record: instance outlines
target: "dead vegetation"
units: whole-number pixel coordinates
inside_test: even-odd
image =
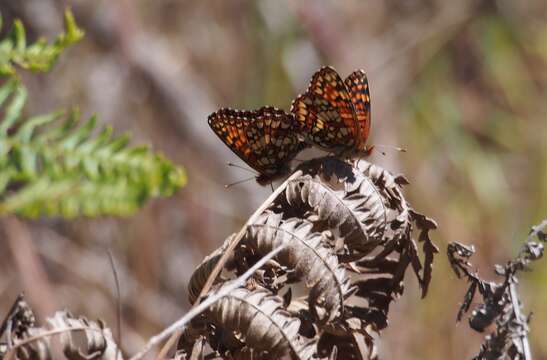
[[[362,160],[357,168],[332,156],[306,161],[270,198],[239,234],[232,235],[196,268],[189,284],[190,303],[206,305],[204,311],[197,309],[198,315],[173,326],[171,330],[183,329],[176,350],[170,357],[177,359],[377,359],[376,341],[387,326],[390,304],[404,293],[404,273],[410,269],[417,278],[425,298],[431,280],[433,259],[438,250],[429,237],[429,232],[437,227],[434,221],[412,209],[403,196],[402,187],[409,182],[402,176],[395,176],[375,165]],[[486,339],[476,359],[531,359],[527,336],[529,317],[523,316],[516,288],[518,270],[527,270],[530,262],[542,257],[546,222],[534,229],[519,256],[496,270],[504,279],[502,283],[487,282],[481,279],[468,261],[474,250],[461,244],[450,244],[448,248],[449,259],[457,275],[469,279],[470,286],[458,315],[458,321],[468,311],[477,290],[484,300],[471,314],[470,326],[480,332],[493,323],[497,328]],[[101,321],[91,322],[84,318],[75,318],[67,312],[59,312],[42,327],[36,324],[32,311],[20,296],[6,317],[0,329],[3,340],[0,349],[0,358],[13,359],[119,359],[124,358],[110,331]],[[223,270],[204,297],[199,296],[215,268],[223,264]],[[138,359],[144,356],[144,351],[131,358]]]
[[[220,301],[193,321],[179,343],[179,357],[189,357],[205,340],[219,357],[238,358],[244,354],[256,359],[278,357],[308,359],[312,357],[342,359],[375,359],[374,336],[387,326],[389,306],[404,290],[403,277],[409,266],[418,278],[424,297],[430,281],[432,261],[437,249],[427,233],[436,227],[434,221],[414,211],[404,199],[401,186],[408,183],[402,176],[394,176],[375,165],[362,161],[358,169],[331,156],[308,161],[299,167],[300,173],[283,184],[284,189],[251,224],[246,225],[244,234],[227,263],[222,276],[217,279],[209,296],[245,271],[264,255],[282,245],[285,249],[251,278],[245,286]],[[211,270],[236,236],[232,235],[196,269],[189,285],[190,301],[194,303]],[[412,238],[413,226],[419,229],[418,242],[422,244],[423,260],[418,257],[418,243]]]
[[[450,243],[447,249],[448,257],[453,270],[459,278],[466,278],[470,284],[456,318],[460,321],[471,306],[477,292],[481,298],[480,302],[476,304],[469,318],[469,325],[474,331],[483,332],[494,324],[494,330],[486,336],[478,354],[474,359],[532,359],[532,354],[529,343],[528,336],[529,331],[528,324],[532,315],[525,316],[522,311],[522,304],[517,289],[519,272],[531,270],[529,265],[543,256],[544,250],[543,243],[547,241],[547,233],[543,232],[547,225],[547,220],[544,220],[540,225],[533,227],[525,243],[516,258],[509,261],[504,265],[495,265],[495,273],[504,280],[500,282],[486,281],[479,277],[478,272],[469,261],[475,251],[473,246],[467,246],[457,243]]]

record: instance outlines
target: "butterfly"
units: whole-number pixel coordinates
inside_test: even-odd
[[[259,173],[255,180],[261,185],[266,185],[277,179],[284,177],[290,173],[289,163],[300,151],[309,146],[298,135],[298,129],[293,115],[271,106],[266,106],[257,110],[251,111],[241,111],[227,108],[223,108],[209,115],[208,124],[215,133],[229,148],[252,168]]]
[[[292,103],[291,111],[294,115],[300,131],[306,142],[313,144],[324,150],[343,156],[350,157],[370,154],[372,147],[366,144],[370,132],[371,120],[371,111],[369,87],[367,77],[363,70],[356,70],[343,81],[334,68],[326,66],[320,69],[313,76],[306,92],[298,96]]]

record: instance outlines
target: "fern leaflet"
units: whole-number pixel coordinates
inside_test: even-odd
[[[66,113],[62,111],[22,119],[21,113],[28,93],[14,78],[0,86],[0,109],[4,109],[0,124],[0,215],[15,213],[30,217],[41,215],[72,217],[82,215],[90,216],[107,215],[126,215],[132,213],[151,197],[170,195],[185,183],[186,179],[183,170],[173,165],[162,156],[151,151],[146,147],[130,147],[128,136],[113,136],[111,127],[106,127],[96,134],[96,117],[92,117],[85,122],[81,121],[77,110]]]

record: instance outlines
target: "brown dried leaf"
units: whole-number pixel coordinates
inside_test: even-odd
[[[209,319],[218,327],[230,332],[240,339],[248,347],[254,349],[257,353],[256,359],[288,358],[286,359],[310,359],[316,347],[306,339],[301,337],[298,333],[300,321],[283,308],[283,300],[279,297],[273,295],[265,289],[261,288],[251,291],[244,288],[239,288],[215,303],[209,310],[207,314]],[[209,294],[213,297],[218,289]]]
[[[429,231],[437,229],[437,225],[435,221],[419,213],[412,209],[410,209],[410,213],[413,220],[420,231],[418,241],[423,243],[423,251],[425,256],[424,261],[424,267],[421,279],[420,285],[422,289],[422,299],[427,295],[428,288],[432,277],[432,270],[434,255],[438,253],[439,251],[438,247],[432,242],[429,236]]]
[[[352,293],[352,288],[345,269],[339,265],[338,260],[331,248],[327,246],[327,241],[324,234],[312,232],[313,224],[307,221],[293,218],[283,221],[280,214],[268,212],[259,218],[255,224],[249,226],[243,242],[253,248],[262,255],[283,244],[287,244],[287,248],[277,256],[278,261],[283,265],[294,271],[293,276],[299,279],[304,279],[307,287],[311,288],[308,298],[311,312],[320,323],[334,320],[339,312],[343,314],[344,302]]]
[[[324,223],[323,227],[336,231],[344,241],[350,251],[356,251],[360,253],[367,253],[382,241],[386,226],[386,210],[378,191],[368,178],[357,172],[354,175],[355,182],[345,182],[337,189],[330,186],[318,176],[305,175],[292,181],[288,186],[286,192],[286,199],[289,206],[314,212],[318,217],[317,221]]]
[[[189,282],[188,287],[188,299],[191,305],[196,301],[202,289],[213,269],[228,246],[232,239],[233,239],[234,235],[230,235],[224,242],[223,245],[207,256],[203,260],[197,267],[194,271]],[[221,278],[217,278],[215,284],[223,280]]]
[[[61,352],[57,351],[52,340],[55,336],[59,338],[62,351],[66,359],[75,360],[85,360],[89,359],[104,360],[122,360],[122,355],[113,339],[110,329],[105,327],[104,323],[101,321],[96,322],[90,321],[83,317],[75,318],[69,313],[65,311],[59,311],[52,317],[47,319],[47,325],[43,327],[34,327],[27,329],[26,336],[18,339],[14,342],[14,346],[16,353],[16,359],[45,359],[58,358]]]

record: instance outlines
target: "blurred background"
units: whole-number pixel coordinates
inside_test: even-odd
[[[432,234],[441,251],[436,261],[429,297],[422,301],[415,279],[409,274],[405,295],[391,308],[389,328],[381,335],[380,354],[386,359],[465,359],[476,353],[483,337],[470,331],[466,323],[455,325],[456,314],[467,286],[450,271],[445,255],[447,242],[456,241],[475,245],[478,253],[474,259],[482,275],[494,280],[491,266],[515,255],[532,225],[547,217],[547,3],[543,0],[456,1],[426,0],[396,1],[345,1],[343,6],[334,1],[118,1],[0,0],[0,9],[7,29],[15,17],[22,19],[31,38],[42,35],[52,38],[61,31],[64,6],[71,6],[87,37],[65,53],[51,74],[23,76],[30,91],[28,113],[32,115],[78,104],[84,116],[97,112],[102,122],[112,124],[117,133],[132,132],[135,143],[148,143],[188,171],[189,184],[172,198],[152,201],[133,217],[67,221],[47,219],[31,221],[4,219],[1,223],[4,238],[0,241],[0,314],[5,314],[18,293],[23,291],[41,317],[63,307],[91,318],[101,318],[115,328],[117,299],[107,251],[112,251],[120,278],[124,348],[134,354],[149,338],[188,310],[186,285],[194,267],[234,231],[271,192],[252,181],[226,190],[223,185],[248,177],[247,172],[226,166],[227,160],[243,164],[208,128],[206,116],[221,107],[249,109],[271,104],[288,110],[293,97],[305,90],[312,74],[322,65],[333,65],[343,77],[359,67],[368,72],[372,101],[372,133],[370,143],[405,147],[407,152],[375,153],[369,160],[396,173],[404,173],[412,183],[405,191],[414,208],[437,220],[440,229]],[[531,327],[532,348],[537,358],[547,358],[547,265],[543,259],[523,279],[521,289],[527,312],[534,311]]]

